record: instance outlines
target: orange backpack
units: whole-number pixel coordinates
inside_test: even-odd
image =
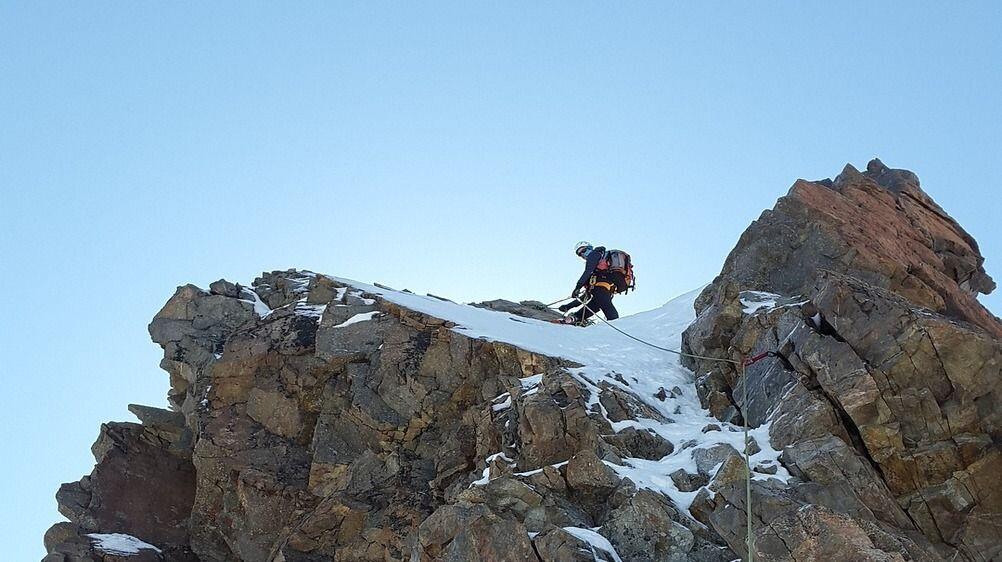
[[[598,271],[620,273],[625,280],[625,286],[621,287],[617,287],[622,294],[632,289],[635,289],[635,277],[633,269],[631,257],[626,251],[615,250],[608,250],[599,262],[596,268]]]

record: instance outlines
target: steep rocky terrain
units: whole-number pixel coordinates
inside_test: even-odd
[[[161,366],[170,376],[170,410],[131,405],[140,423],[107,423],[100,429],[93,473],[57,492],[60,511],[69,519],[46,533],[47,562],[136,560],[309,562],[329,560],[494,561],[729,561],[746,556],[746,466],[751,471],[755,560],[993,560],[1002,556],[1002,495],[998,396],[1002,363],[1002,324],[975,300],[994,288],[974,240],[922,191],[914,174],[872,162],[862,174],[849,166],[833,181],[801,182],[749,227],[711,285],[655,310],[616,321],[618,327],[660,346],[689,351],[703,358],[680,358],[631,340],[601,324],[583,329],[551,325],[541,304],[492,301],[471,306],[302,271],[268,272],[247,287],[221,280],[205,288],[181,286],[150,324],[150,335],[165,350]],[[742,370],[739,362],[764,350],[777,353]],[[740,425],[753,427],[746,443]]]
[[[865,555],[869,559],[904,559],[994,560],[1002,556],[1002,469],[999,396],[1002,364],[1002,324],[976,301],[976,293],[994,290],[975,241],[922,191],[914,173],[891,169],[875,159],[862,173],[848,165],[834,181],[797,181],[788,194],[750,226],[726,261],[722,274],[696,299],[697,319],[684,336],[684,349],[700,355],[734,358],[774,349],[779,355],[753,365],[744,376],[729,364],[684,358],[696,374],[701,400],[719,419],[769,425],[770,444],[783,450],[782,463],[796,478],[785,488],[754,482],[754,514],[770,524],[760,529],[757,549],[780,559],[811,559],[843,551],[840,544],[824,544],[823,537],[856,536],[863,548],[884,551]],[[701,518],[723,536],[738,534],[743,521],[730,507],[744,504],[742,487],[733,485],[701,504]]]

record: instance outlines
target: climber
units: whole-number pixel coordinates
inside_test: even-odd
[[[630,257],[626,252],[619,250],[606,250],[603,246],[593,247],[589,242],[581,241],[575,245],[575,253],[586,261],[586,265],[571,294],[571,301],[559,307],[560,311],[565,313],[578,306],[582,308],[563,318],[563,323],[581,325],[594,314],[601,310],[608,321],[614,320],[620,317],[612,301],[614,295],[634,288],[634,276]]]

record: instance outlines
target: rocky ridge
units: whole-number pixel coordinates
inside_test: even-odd
[[[808,560],[844,552],[844,545],[819,541],[818,536],[854,536],[864,559],[994,560],[1002,556],[1002,489],[993,475],[1002,474],[999,392],[1002,375],[1002,323],[979,304],[975,294],[991,292],[996,285],[985,272],[977,243],[921,189],[917,176],[905,170],[891,170],[875,159],[863,173],[848,165],[834,181],[796,181],[790,192],[749,227],[726,261],[722,273],[696,300],[698,318],[685,332],[684,349],[702,356],[738,358],[773,349],[779,353],[742,373],[728,364],[685,358],[686,364],[696,372],[701,401],[720,419],[768,425],[771,445],[783,449],[782,463],[795,477],[787,487],[753,484],[754,515],[765,520],[755,549],[768,559]],[[744,487],[732,485],[701,504],[701,518],[725,537],[739,533],[744,518],[731,507],[744,506]],[[741,552],[736,538],[727,542]]]
[[[221,280],[204,289],[182,286],[150,323],[151,337],[165,350],[161,366],[171,377],[170,410],[131,406],[141,423],[105,423],[93,450],[97,463],[91,475],[62,487],[56,497],[68,520],[46,533],[47,562],[87,560],[252,560],[289,562],[330,560],[729,561],[744,555],[744,443],[737,423],[749,422],[756,560],[990,560],[1000,555],[999,435],[1000,323],[974,297],[993,288],[974,240],[922,191],[914,174],[872,162],[865,173],[848,167],[835,181],[797,182],[786,197],[749,227],[716,280],[701,293],[617,324],[703,356],[736,359],[769,349],[780,352],[743,372],[724,363],[688,359],[686,365],[598,326],[581,330],[549,325],[540,303],[486,302],[476,308],[302,271],[267,272],[247,287]],[[117,533],[139,538],[151,548],[110,552],[98,538]]]

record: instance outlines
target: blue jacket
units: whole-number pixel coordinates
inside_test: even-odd
[[[597,273],[596,270],[599,263],[606,253],[605,247],[600,246],[589,250],[586,256],[586,262],[584,270],[575,287],[574,293],[587,286],[591,276]]]

